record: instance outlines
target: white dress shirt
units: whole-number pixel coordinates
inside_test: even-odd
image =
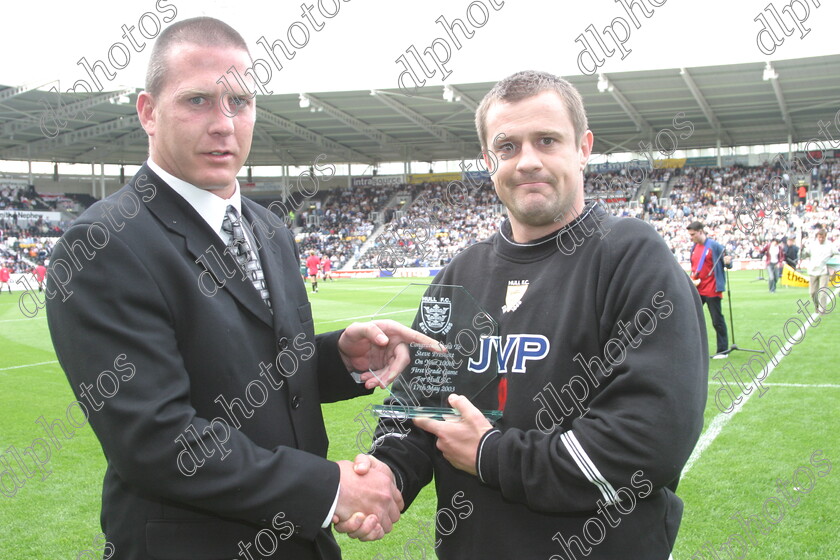
[[[166,172],[150,158],[147,161],[148,166],[193,207],[206,222],[219,236],[226,246],[229,241],[229,235],[222,230],[222,225],[228,205],[232,205],[241,217],[241,195],[238,180],[236,180],[234,193],[227,199],[223,199],[209,190],[199,188]],[[249,242],[253,243],[248,231]]]

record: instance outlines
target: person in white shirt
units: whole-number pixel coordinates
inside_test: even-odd
[[[826,314],[825,298],[821,292],[821,288],[827,288],[829,275],[827,263],[833,256],[840,255],[840,251],[830,243],[826,241],[827,233],[825,229],[819,229],[815,235],[815,239],[808,243],[803,251],[803,256],[809,257],[809,264],[808,269],[810,294],[815,306],[816,311],[822,314]]]

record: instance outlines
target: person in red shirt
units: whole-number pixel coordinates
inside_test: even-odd
[[[333,280],[331,273],[331,267],[332,265],[330,255],[326,255],[322,257],[320,262],[324,280]]]
[[[695,221],[688,225],[687,230],[694,245],[691,254],[691,277],[698,290],[702,303],[707,306],[712,323],[717,335],[716,339],[717,349],[712,359],[722,359],[726,357],[729,351],[727,326],[722,312],[721,305],[726,279],[724,267],[731,268],[731,257],[725,254],[725,248],[717,242],[707,237],[704,226],[701,222]]]
[[[320,264],[320,259],[315,255],[315,251],[311,249],[310,255],[305,262],[312,284],[312,293],[318,293],[318,280]]]
[[[4,264],[0,269],[0,293],[5,284],[10,294],[11,290],[9,282],[11,274],[11,270],[8,266]]]
[[[33,275],[38,284],[39,292],[43,291],[43,285],[47,272],[47,270],[43,263],[39,263],[33,270]]]

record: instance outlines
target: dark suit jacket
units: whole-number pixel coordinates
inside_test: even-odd
[[[145,165],[127,186],[91,207],[68,230],[52,255],[47,307],[50,330],[58,358],[101,443],[108,464],[103,484],[102,527],[118,559],[209,560],[247,558],[242,549],[257,558],[331,559],[341,557],[331,532],[320,527],[334,501],[339,477],[338,465],[325,459],[328,445],[320,404],[369,393],[349,376],[336,349],[339,332],[314,337],[311,310],[299,272],[297,251],[291,232],[264,208],[242,197],[243,216],[268,227],[254,227],[274,312],[270,313],[249,281],[243,279],[221,241],[195,210]]]

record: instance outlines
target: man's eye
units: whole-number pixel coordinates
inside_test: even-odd
[[[186,101],[191,105],[198,107],[207,104],[207,99],[202,95],[196,95],[195,97],[191,97]]]
[[[546,146],[551,145],[555,143],[555,138],[546,137],[545,138],[541,138],[540,141],[541,144]]]
[[[238,111],[246,107],[251,104],[250,98],[245,96],[241,96],[227,95],[227,100],[229,107],[233,110]]]
[[[515,145],[511,143],[504,143],[500,144],[496,147],[496,151],[499,155],[499,158],[503,160],[508,159],[514,155],[516,151]]]

